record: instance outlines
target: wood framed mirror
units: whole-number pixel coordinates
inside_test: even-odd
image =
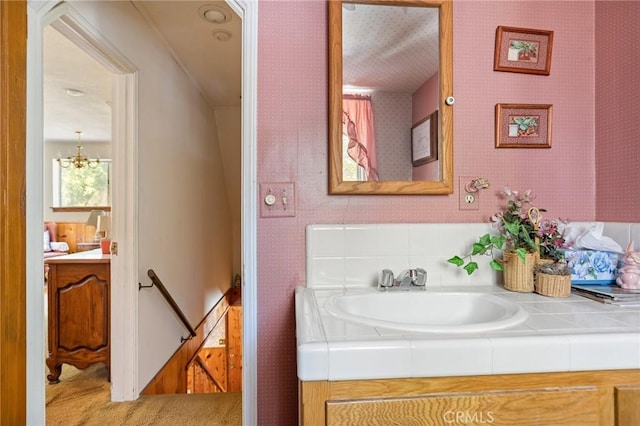
[[[329,29],[329,194],[449,194],[453,192],[453,91],[452,0],[356,0],[350,1],[328,0]],[[411,148],[417,145],[437,150],[423,154],[436,160],[414,165]],[[436,128],[425,129],[423,124],[416,133],[416,126],[430,116],[438,118],[425,121]],[[415,136],[437,138],[436,142],[429,140],[411,141]]]

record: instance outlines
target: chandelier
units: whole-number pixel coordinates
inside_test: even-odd
[[[80,138],[83,133],[82,131],[76,131],[78,139],[78,143],[76,147],[76,154],[63,159],[58,156],[57,160],[62,168],[68,168],[72,166],[78,169],[86,167],[94,168],[98,166],[100,162],[99,158],[97,159],[90,159],[82,153],[83,148],[80,142]]]

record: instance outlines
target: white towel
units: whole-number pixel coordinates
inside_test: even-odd
[[[69,251],[69,247],[67,243],[65,242],[50,242],[50,244],[52,251],[64,252]]]

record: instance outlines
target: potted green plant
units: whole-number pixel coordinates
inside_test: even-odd
[[[534,197],[529,189],[522,193],[505,188],[502,194],[507,202],[505,208],[494,215],[490,219],[497,232],[496,234],[486,234],[480,237],[473,245],[471,253],[463,256],[453,256],[447,261],[464,269],[470,275],[480,267],[473,256],[485,255],[490,257],[489,265],[493,270],[505,272],[505,287],[512,285],[508,282],[514,274],[526,281],[522,291],[533,291],[533,267],[539,257],[548,258],[554,261],[562,259],[562,248],[565,248],[565,240],[560,229],[558,220],[542,220],[540,213],[546,211],[535,206],[533,202]],[[505,270],[505,264],[516,266],[515,259],[520,259],[525,271]]]

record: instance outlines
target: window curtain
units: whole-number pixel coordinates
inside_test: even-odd
[[[373,116],[370,96],[350,95],[343,95],[343,134],[347,135],[349,139],[347,150],[350,157],[359,165],[363,168],[366,174],[366,180],[371,181],[378,181],[379,177],[376,167],[376,153]]]

